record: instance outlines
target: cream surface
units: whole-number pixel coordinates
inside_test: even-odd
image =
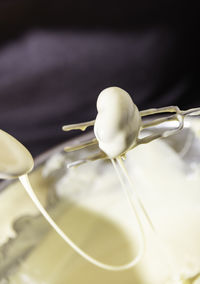
[[[0,178],[8,179],[10,178],[14,178],[29,172],[32,170],[34,163],[33,164],[33,159],[31,155],[25,147],[12,136],[0,129]]]
[[[19,181],[16,181],[8,186],[0,195],[0,226],[1,230],[0,239],[0,246],[2,245],[11,238],[16,238],[16,233],[13,228],[12,225],[13,222],[22,216],[27,215],[38,215],[38,210],[35,205],[26,193],[23,187]],[[45,202],[49,186],[49,181],[42,178],[41,169],[42,168],[38,168],[38,169],[30,174],[30,180],[34,187],[36,194],[40,196],[40,200],[45,207]],[[16,209],[17,206],[17,211]]]
[[[139,264],[134,268],[121,272],[111,272],[100,269],[90,264],[72,251],[59,237],[52,230],[32,252],[14,276],[10,278],[10,283],[21,284],[27,283],[60,284],[67,282],[71,284],[115,283],[158,284],[162,283],[181,284],[195,284],[200,283],[199,273],[200,269],[200,193],[199,188],[200,176],[187,171],[187,166],[175,152],[162,141],[155,141],[149,144],[140,146],[128,153],[126,164],[135,186],[156,228],[158,237],[153,234],[148,225],[144,226],[147,239],[145,255]],[[91,164],[87,164],[77,168],[68,170],[62,178],[58,178],[55,184],[57,194],[62,200],[66,200],[66,211],[57,221],[60,227],[83,249],[97,259],[113,265],[118,265],[131,260],[137,252],[137,239],[135,227],[136,221],[128,208],[115,173],[110,163],[96,162]],[[51,159],[45,167],[50,169]]]
[[[136,106],[127,92],[120,88],[116,87],[111,87],[102,91],[99,96],[97,100],[97,107],[98,113],[95,121],[94,128],[95,135],[98,141],[100,149],[102,149],[110,158],[114,158],[122,154],[130,148],[134,143],[138,135],[140,128],[141,124],[141,120],[139,112]]]

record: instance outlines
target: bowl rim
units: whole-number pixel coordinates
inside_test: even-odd
[[[61,143],[55,146],[54,146],[40,154],[34,158],[34,167],[32,171],[30,172],[32,172],[42,164],[52,155],[59,152],[64,152],[64,148],[70,145],[71,147],[79,142],[84,141],[88,139],[90,139],[95,136],[94,135],[93,131],[89,131],[89,132],[82,134],[76,135],[76,136]],[[19,178],[13,178],[15,179],[1,180],[0,178],[0,194],[3,192],[6,187],[16,181]]]
[[[54,146],[40,154],[34,158],[34,167],[32,171],[33,171],[46,161],[50,156],[56,153],[60,152],[64,152],[64,148],[70,145],[71,146],[76,145],[79,143],[77,142],[82,142],[95,137],[94,133],[91,129],[90,131],[79,134],[74,137],[67,140],[59,144]],[[152,127],[156,129],[163,129],[167,128],[168,129],[172,129],[177,126],[176,122],[175,121],[171,121],[169,122],[165,122],[160,125]],[[0,180],[0,194],[5,190],[7,186],[11,184],[17,180],[17,178],[13,179],[5,180]],[[185,118],[184,123],[184,129],[190,129],[191,125],[191,121],[194,120],[199,119],[200,121],[200,116],[190,116]],[[150,131],[152,131],[151,127],[149,127]],[[144,121],[148,121],[150,119],[148,119]],[[147,131],[149,130],[145,130],[143,131]]]

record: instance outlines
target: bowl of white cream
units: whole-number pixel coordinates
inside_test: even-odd
[[[165,139],[157,140],[145,145],[141,145],[128,152],[125,162],[128,173],[132,180],[134,188],[137,192],[155,228],[155,233],[150,227],[145,218],[141,216],[145,237],[145,253],[137,265],[123,271],[110,271],[95,266],[76,253],[50,226],[39,212],[30,199],[19,182],[1,183],[0,200],[0,246],[0,283],[23,284],[80,284],[115,284],[163,284],[167,283],[194,284],[200,283],[200,153],[200,119],[188,119],[185,123],[185,127],[180,133]],[[30,180],[33,188],[40,201],[54,221],[74,243],[89,255],[100,262],[115,266],[119,266],[131,261],[138,254],[138,227],[137,220],[129,207],[117,176],[109,160],[99,160],[68,169],[67,164],[83,157],[87,156],[95,151],[94,147],[72,153],[64,153],[62,149],[70,142],[68,142],[39,157],[34,170],[30,175]],[[72,142],[77,143],[76,139]]]

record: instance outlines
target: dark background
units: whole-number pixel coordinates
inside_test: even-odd
[[[96,99],[101,90],[110,86],[120,86],[129,92],[140,109],[170,105],[174,104],[183,109],[200,106],[199,85],[199,11],[197,7],[198,1],[162,1],[158,0],[122,1],[90,1],[68,1],[6,0],[0,2],[0,128],[12,134],[26,145],[34,156],[76,134],[78,132],[64,133],[61,129],[61,125],[94,119],[96,114]]]

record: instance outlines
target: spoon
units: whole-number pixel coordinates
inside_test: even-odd
[[[16,139],[12,136],[6,132],[0,129],[0,179],[12,179],[24,175],[28,173],[33,169],[34,163],[32,156],[28,150]]]

